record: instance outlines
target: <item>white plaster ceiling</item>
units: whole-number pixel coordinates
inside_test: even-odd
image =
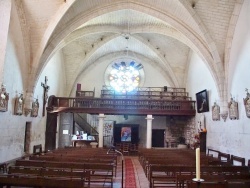
[[[178,32],[169,25],[151,16],[131,10],[121,10],[112,12],[95,18],[85,23],[78,28],[74,32],[80,31],[78,34],[79,38],[70,42],[65,46],[63,47],[63,51],[65,58],[65,64],[68,76],[74,67],[76,73],[80,66],[82,71],[90,64],[95,62],[98,59],[109,54],[114,54],[118,59],[121,51],[129,55],[133,55],[137,54],[145,57],[148,61],[152,61],[158,64],[162,64],[163,68],[165,63],[172,69],[177,79],[177,83],[171,80],[169,84],[179,87],[183,86],[185,72],[188,56],[190,49],[187,45],[174,38],[161,34],[146,31],[148,27],[153,27],[171,31],[172,32]],[[85,32],[85,28],[88,28],[94,32],[87,34]],[[71,78],[67,83],[73,85],[75,79]],[[107,38],[107,42],[101,42]],[[88,56],[89,53],[93,53],[89,57]],[[139,29],[144,27],[144,30]],[[112,28],[114,29],[112,33]]]
[[[26,18],[25,23],[28,27],[30,38],[30,49],[31,57],[35,57],[31,71],[34,75],[38,76],[55,51],[62,50],[64,58],[66,81],[69,95],[76,81],[80,74],[98,60],[105,57],[107,61],[111,60],[115,57],[119,58],[125,54],[142,59],[146,63],[153,63],[162,70],[161,72],[167,79],[168,85],[174,87],[185,87],[185,77],[191,52],[197,53],[208,67],[216,81],[223,82],[223,75],[221,71],[223,68],[223,62],[227,38],[230,39],[228,30],[233,29],[235,22],[232,18],[233,12],[236,16],[240,9],[236,7],[237,1],[235,0],[161,0],[88,0],[45,0],[41,1],[29,0],[23,0],[23,11]],[[20,1],[16,1],[17,5],[21,5]]]

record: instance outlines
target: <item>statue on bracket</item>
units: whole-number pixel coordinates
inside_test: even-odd
[[[247,92],[247,95],[245,99],[243,98],[244,105],[245,107],[246,115],[249,119],[250,117],[250,94],[248,93],[248,89],[244,90]]]
[[[212,120],[215,121],[220,121],[220,107],[215,101],[214,104],[212,107]]]
[[[9,95],[6,91],[6,89],[4,85],[2,83],[0,93],[0,111],[5,112],[8,110],[8,105]]]
[[[37,98],[32,104],[31,117],[37,117],[38,115],[39,107],[39,103]]]
[[[238,102],[236,102],[231,96],[231,100],[228,104],[229,112],[229,117],[232,121],[233,120],[239,119],[238,108]]]
[[[22,115],[23,114],[23,110],[24,102],[23,94],[20,94],[17,98],[16,96],[15,103],[15,107],[14,114],[17,115]]]

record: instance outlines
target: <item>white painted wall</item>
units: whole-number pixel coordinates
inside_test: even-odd
[[[250,118],[246,117],[243,100],[246,96],[245,88],[247,88],[250,93],[250,81],[249,77],[250,63],[250,10],[250,1],[244,1],[239,19],[236,26],[235,33],[232,44],[232,51],[230,55],[229,71],[228,75],[229,81],[228,89],[229,87],[229,94],[231,94],[239,104],[239,120],[228,120],[227,123],[228,128],[227,135],[228,138],[232,137],[221,146],[221,150],[230,153],[250,159],[250,146],[248,143],[250,139]]]
[[[26,122],[31,122],[31,141],[29,150],[31,153],[33,149],[33,145],[42,144],[44,149],[45,138],[46,116],[42,118],[42,105],[43,89],[40,82],[44,82],[45,75],[49,77],[48,85],[50,85],[49,95],[65,96],[65,79],[63,61],[61,52],[56,53],[44,69],[35,87],[34,97],[39,99],[40,107],[38,117],[34,118],[26,115],[18,116],[14,115],[14,100],[18,93],[24,92],[24,97],[26,93],[27,83],[26,83],[29,67],[29,62],[26,62],[24,50],[24,45],[20,26],[15,8],[12,8],[11,19],[8,38],[4,68],[3,82],[6,86],[7,91],[9,94],[8,112],[0,112],[1,131],[0,132],[0,162],[2,162],[17,158],[23,155],[24,147],[25,128]]]
[[[47,83],[50,87],[48,92],[48,96],[54,95],[58,97],[61,97],[66,95],[65,90],[66,82],[64,68],[63,57],[61,51],[59,51],[52,57],[44,69],[39,78],[35,87],[34,93],[34,97],[38,99],[40,107],[39,108],[39,113],[38,118],[31,118],[33,119],[32,126],[32,136],[31,145],[42,144],[44,149],[45,140],[46,120],[46,115],[42,118],[43,94],[44,90],[42,86],[41,87],[41,83],[45,83],[45,77],[46,75],[48,79]],[[60,124],[59,119],[58,117],[58,125]],[[58,135],[57,137],[57,142],[58,140]]]
[[[91,71],[86,71],[81,75],[77,81],[77,83],[81,83],[81,90],[89,91],[93,91],[95,87],[95,96],[100,98],[102,86],[105,85],[105,72],[108,66],[111,62],[105,62],[99,63],[98,66],[93,66],[91,67]],[[166,79],[157,67],[154,67],[150,64],[146,62],[143,63],[145,77],[144,84],[144,85],[140,87],[158,87],[169,86],[169,84],[166,80]],[[71,94],[75,95],[76,86],[74,86],[75,88]]]
[[[239,120],[230,120],[228,117],[225,123],[222,119],[219,121],[212,121],[211,108],[214,102],[220,103],[218,95],[219,96],[213,79],[207,68],[200,58],[195,54],[192,55],[188,72],[186,88],[192,98],[196,100],[194,94],[206,88],[209,92],[209,105],[210,111],[205,113],[206,125],[208,133],[207,134],[207,147],[212,148],[227,153],[250,159],[250,155],[249,153],[250,147],[249,143],[250,137],[250,119],[246,117],[243,100],[246,96],[245,88],[250,89],[250,81],[249,77],[250,63],[250,24],[250,1],[244,1],[239,19],[236,28],[231,51],[227,75],[229,80],[228,100],[229,102],[231,93],[239,105]],[[201,114],[196,114],[196,123],[199,118]]]
[[[11,18],[8,38],[7,43],[6,55],[5,59],[4,70],[3,80],[3,84],[6,86],[6,90],[9,94],[8,111],[6,112],[0,112],[0,122],[1,127],[0,136],[0,162],[8,160],[21,156],[23,153],[24,137],[26,118],[23,116],[18,116],[14,115],[14,99],[17,95],[25,90],[26,85],[25,81],[28,68],[27,62],[25,61],[24,52],[24,45],[16,10],[13,7],[11,14]]]
[[[186,88],[192,98],[192,100],[196,100],[196,93],[197,93],[205,89],[208,91],[209,101],[209,112],[202,113],[205,117],[205,125],[207,129],[208,132],[207,137],[207,147],[212,148],[214,144],[214,142],[218,143],[217,139],[221,138],[216,136],[219,131],[220,133],[220,127],[217,131],[219,122],[212,121],[211,107],[215,101],[216,102],[219,103],[219,99],[217,90],[215,84],[215,83],[207,67],[203,61],[196,55],[198,54],[193,53],[192,58],[191,56],[189,67],[187,79],[187,84]],[[202,114],[198,113],[196,115],[196,124],[200,119]],[[198,133],[198,128],[196,128],[196,129]]]

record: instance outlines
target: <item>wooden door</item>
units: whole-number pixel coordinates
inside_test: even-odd
[[[24,147],[24,151],[25,153],[29,153],[30,148],[31,134],[31,122],[26,122],[25,131]]]
[[[164,147],[165,133],[165,129],[153,129],[152,132],[152,147]]]
[[[47,113],[46,131],[45,136],[45,151],[52,150],[56,149],[56,140],[57,124],[57,113]]]

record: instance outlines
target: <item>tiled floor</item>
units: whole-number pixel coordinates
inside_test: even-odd
[[[136,188],[149,188],[149,183],[147,178],[146,177],[141,165],[140,164],[137,156],[125,156],[125,158],[130,157],[132,161],[134,166],[136,182]],[[119,158],[118,162],[117,175],[114,181],[114,188],[121,188],[122,170],[122,161],[120,157]],[[125,163],[123,166],[125,173]],[[123,174],[125,181],[125,174]],[[125,188],[125,184],[122,186]]]

